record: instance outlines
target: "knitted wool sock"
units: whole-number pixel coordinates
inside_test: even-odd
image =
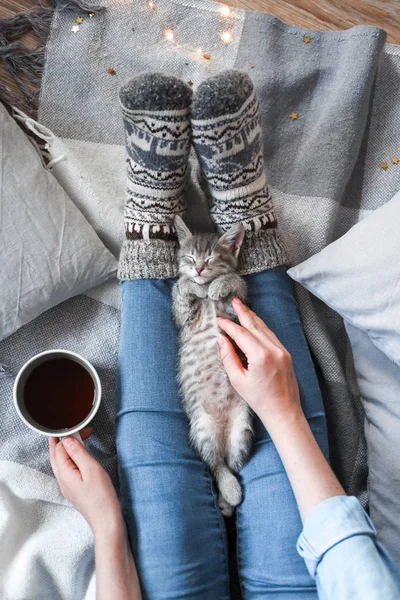
[[[266,182],[262,149],[260,105],[252,82],[247,74],[239,71],[226,71],[204,81],[198,88],[193,99],[191,112],[193,143],[211,192],[210,213],[220,232],[225,231],[238,221],[243,223],[246,233],[239,257],[238,271],[242,274],[255,273],[287,263],[287,253],[279,235],[271,197]]]
[[[126,240],[120,252],[118,279],[169,278],[177,276],[178,270],[176,255],[178,246],[176,233],[173,223],[176,214],[182,216],[186,209],[184,190],[188,172],[188,160],[191,138],[189,115],[192,92],[189,86],[178,78],[157,73],[144,73],[130,80],[120,89],[120,104],[124,121],[127,156],[127,172],[128,180],[124,216]]]

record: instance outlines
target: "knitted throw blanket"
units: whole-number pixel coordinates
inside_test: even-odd
[[[345,233],[360,219],[389,200],[400,188],[400,165],[391,165],[390,158],[400,153],[400,48],[385,44],[385,33],[376,27],[360,26],[347,31],[321,32],[290,27],[266,13],[238,11],[221,14],[219,4],[201,0],[104,0],[100,8],[79,1],[46,13],[45,24],[37,17],[34,27],[49,35],[46,48],[39,55],[44,69],[40,95],[25,90],[24,112],[37,109],[37,121],[53,132],[46,140],[50,160],[56,159],[52,172],[116,257],[123,242],[123,205],[125,190],[124,132],[118,100],[118,88],[131,76],[142,71],[159,71],[176,75],[196,86],[207,76],[227,68],[243,69],[251,75],[260,96],[267,176],[281,232],[288,249],[291,264],[300,263]],[[0,344],[0,423],[1,431],[0,462],[8,467],[0,471],[0,488],[20,497],[21,506],[32,506],[32,499],[51,497],[57,512],[46,443],[18,423],[11,404],[12,376],[31,355],[49,347],[66,347],[85,355],[98,367],[104,388],[104,405],[94,425],[96,433],[91,448],[115,478],[116,472],[113,421],[113,406],[119,319],[118,285],[116,281],[53,308]],[[318,367],[328,420],[332,464],[346,490],[366,502],[367,467],[362,405],[356,386],[348,343],[341,318],[302,288],[295,287],[305,332]],[[26,582],[35,579],[35,598],[84,598],[94,569],[88,534],[81,536],[77,524],[67,543],[75,545],[75,560],[81,552],[82,562],[66,561],[56,567],[42,546],[19,568],[13,596],[10,580],[0,580],[0,596],[10,598],[30,598]],[[209,228],[205,194],[196,159],[193,155],[189,193],[189,224],[203,230]],[[3,57],[14,55],[12,28],[1,23]],[[43,530],[50,540],[53,523],[46,508],[39,516]],[[21,55],[11,66],[17,75],[26,67],[27,55]],[[78,578],[75,572],[76,564],[82,565]],[[0,546],[5,542],[0,525]],[[31,521],[39,518],[28,511]]]

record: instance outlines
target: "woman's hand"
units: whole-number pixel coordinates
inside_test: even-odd
[[[238,325],[226,319],[217,319],[219,325],[234,341],[247,357],[248,369],[243,367],[230,341],[222,335],[221,356],[228,376],[233,386],[255,411],[270,434],[284,466],[296,498],[302,520],[306,518],[312,508],[327,498],[345,493],[331,470],[316,441],[301,407],[298,386],[290,354],[263,321],[237,299],[232,304],[240,322]]]
[[[49,437],[50,460],[53,472],[59,484],[61,491],[65,498],[71,502],[87,521],[95,535],[104,529],[105,525],[111,528],[122,520],[122,516],[117,496],[109,476],[97,461],[93,458],[79,441],[70,436],[65,436],[61,442],[56,437]],[[83,439],[87,438],[91,432],[90,428],[86,428],[80,432]]]
[[[67,436],[60,442],[54,437],[49,437],[50,459],[52,468],[65,498],[70,501],[88,522],[94,534],[95,542],[96,582],[96,600],[128,600],[141,600],[141,593],[136,569],[128,541],[126,530],[117,496],[109,476],[95,459],[91,456],[80,442],[71,436]],[[91,434],[90,428],[85,428],[80,433],[84,440]]]
[[[298,386],[296,377],[293,369],[291,356],[275,335],[262,320],[238,299],[234,298],[232,304],[239,319],[240,326],[227,319],[221,318],[216,319],[220,328],[230,336],[247,357],[248,367],[244,368],[230,340],[226,337],[221,335],[219,339],[222,360],[228,376],[234,388],[249,405],[260,418],[268,429],[272,425],[278,421],[302,415]]]

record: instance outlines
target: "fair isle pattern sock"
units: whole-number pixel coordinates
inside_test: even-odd
[[[252,81],[246,73],[232,70],[213,76],[201,83],[194,96],[191,110],[193,143],[198,157],[208,183],[211,195],[210,213],[220,232],[228,230],[233,224],[239,221],[243,223],[246,233],[239,257],[238,271],[242,274],[259,272],[288,262],[286,251],[278,231],[271,197],[267,186],[264,165],[261,132],[261,119],[258,99]]]
[[[118,279],[169,278],[178,276],[177,253],[177,236],[173,222],[176,215],[182,216],[186,209],[184,190],[189,169],[188,162],[191,140],[191,129],[189,114],[192,92],[189,86],[178,78],[157,73],[144,73],[128,81],[120,90],[120,104],[124,121],[127,158],[127,192],[124,214],[126,240],[120,252]]]

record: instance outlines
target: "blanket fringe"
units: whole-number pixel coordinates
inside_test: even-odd
[[[18,39],[26,32],[30,30],[41,40],[43,41],[47,39],[52,18],[54,12],[53,8],[40,7],[33,9],[29,12],[24,12],[18,13],[8,18],[0,20],[0,38],[4,38],[5,41],[11,42]]]
[[[8,106],[15,106],[31,117],[36,118],[39,101],[40,88],[43,74],[45,58],[45,48],[50,32],[51,25],[55,10],[66,10],[88,12],[100,12],[106,9],[98,4],[100,3],[89,0],[52,0],[53,7],[48,7],[41,5],[33,8],[27,12],[22,12],[5,19],[0,19],[0,57],[6,69],[21,93],[17,94],[10,87],[0,82],[0,100]],[[33,49],[26,46],[19,40],[26,32],[32,32],[38,40],[39,47]]]
[[[98,12],[106,9],[95,0],[91,1],[92,0],[52,0],[52,4],[59,9],[66,9],[75,10],[80,9],[84,11],[93,12]]]

